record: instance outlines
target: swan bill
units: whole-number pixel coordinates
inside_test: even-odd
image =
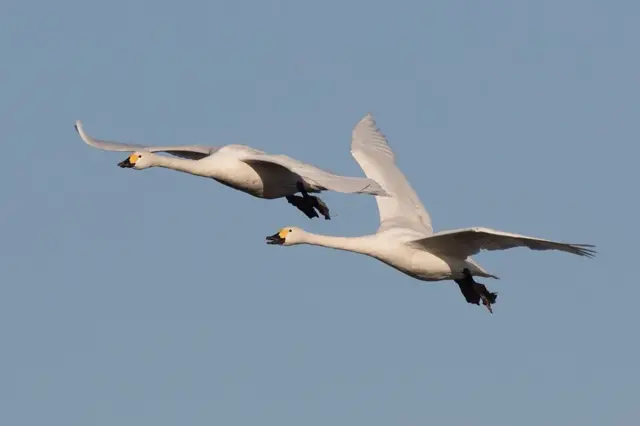
[[[269,236],[266,237],[266,243],[270,245],[280,245],[284,244],[285,240],[286,239],[280,236],[280,232],[276,233],[276,234]]]
[[[137,160],[138,160],[138,156],[134,154],[132,154],[124,160],[117,164],[120,168],[132,168],[134,167]]]

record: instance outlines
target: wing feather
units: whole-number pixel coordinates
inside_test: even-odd
[[[351,153],[363,170],[366,176],[378,182],[389,195],[388,197],[376,197],[380,219],[380,225],[378,232],[394,227],[402,227],[411,229],[426,236],[433,233],[431,218],[414,190],[409,183],[405,176],[397,166],[395,155],[391,149],[386,138],[377,127],[372,114],[367,114],[354,128],[352,134]]]
[[[84,129],[81,121],[76,121],[75,128],[82,140],[88,145],[102,150],[124,152],[140,151],[155,152],[164,152],[178,157],[196,160],[206,157],[218,150],[220,148],[197,145],[173,146],[150,146],[135,144],[127,144],[116,142],[96,139],[87,134]]]
[[[516,234],[485,228],[475,227],[470,228],[439,232],[429,237],[412,241],[409,244],[433,253],[463,259],[476,254],[483,250],[504,250],[517,247],[526,247],[533,250],[557,250],[591,258],[595,257],[596,252],[593,245],[587,244],[576,244],[559,242]]]
[[[316,191],[329,190],[345,193],[358,193],[376,195],[386,195],[386,193],[378,183],[368,178],[352,177],[337,175],[314,166],[294,159],[284,155],[256,154],[243,156],[242,160],[248,164],[257,163],[278,165],[285,168],[298,176],[306,182],[309,187]]]

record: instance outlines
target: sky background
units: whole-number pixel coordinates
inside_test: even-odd
[[[640,87],[639,25],[640,3],[631,1],[559,0],[513,1],[183,1],[3,1],[0,6],[0,138],[2,145],[0,233],[0,423],[4,425],[226,425],[569,425],[636,425],[640,419],[637,248]],[[208,180],[161,169],[134,171],[115,167],[127,155],[100,151],[84,145],[72,127],[78,118],[96,138],[151,144],[246,144],[273,153],[283,153],[345,175],[363,175],[349,151],[351,128],[370,110],[387,136],[403,170],[433,217],[435,230],[478,226],[597,246],[598,258],[591,260],[557,252],[510,251],[483,253],[475,258],[501,281],[485,281],[499,296],[494,315],[465,302],[454,282],[421,283],[365,256],[305,246],[287,248],[267,246],[263,238],[290,224],[323,234],[355,236],[375,232],[379,220],[374,197],[325,193],[334,220],[310,220],[283,200],[262,201]]]

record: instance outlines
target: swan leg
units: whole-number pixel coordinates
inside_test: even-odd
[[[490,292],[484,284],[475,282],[469,270],[466,267],[463,271],[464,277],[462,280],[454,280],[458,285],[463,295],[468,303],[479,305],[480,301],[482,301],[483,305],[488,309],[490,313],[493,313],[491,305],[495,303],[497,298],[497,293]]]
[[[313,206],[318,212],[324,216],[325,220],[330,220],[330,214],[328,206],[318,197],[316,196],[311,196],[307,195],[307,199],[311,202]]]
[[[290,195],[286,197],[287,201],[299,209],[310,218],[319,217],[318,212],[327,220],[330,220],[330,212],[328,206],[318,197],[309,195],[301,181],[296,184],[298,190],[303,196]]]
[[[308,200],[303,197],[295,195],[286,196],[287,201],[294,206],[303,212],[307,217],[311,219],[315,217],[319,217],[318,213],[314,209],[312,204],[308,202]]]

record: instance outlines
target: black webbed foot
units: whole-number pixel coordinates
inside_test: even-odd
[[[485,307],[489,310],[490,313],[493,313],[491,305],[495,303],[497,299],[497,293],[490,292],[484,284],[475,282],[469,270],[465,268],[463,272],[465,276],[462,280],[454,280],[458,285],[463,295],[468,303],[479,305],[481,300]]]
[[[318,197],[316,196],[307,196],[310,201],[312,205],[318,212],[324,216],[325,220],[330,220],[330,214],[328,206]]]
[[[315,217],[319,217],[318,213],[314,209],[312,204],[306,199],[303,197],[295,195],[286,196],[287,201],[294,206],[303,212],[307,217],[311,219]]]
[[[297,189],[303,196],[291,195],[287,196],[286,198],[288,202],[296,207],[310,218],[319,217],[318,212],[327,220],[330,220],[330,212],[328,206],[318,197],[309,195],[301,182],[297,182]]]

